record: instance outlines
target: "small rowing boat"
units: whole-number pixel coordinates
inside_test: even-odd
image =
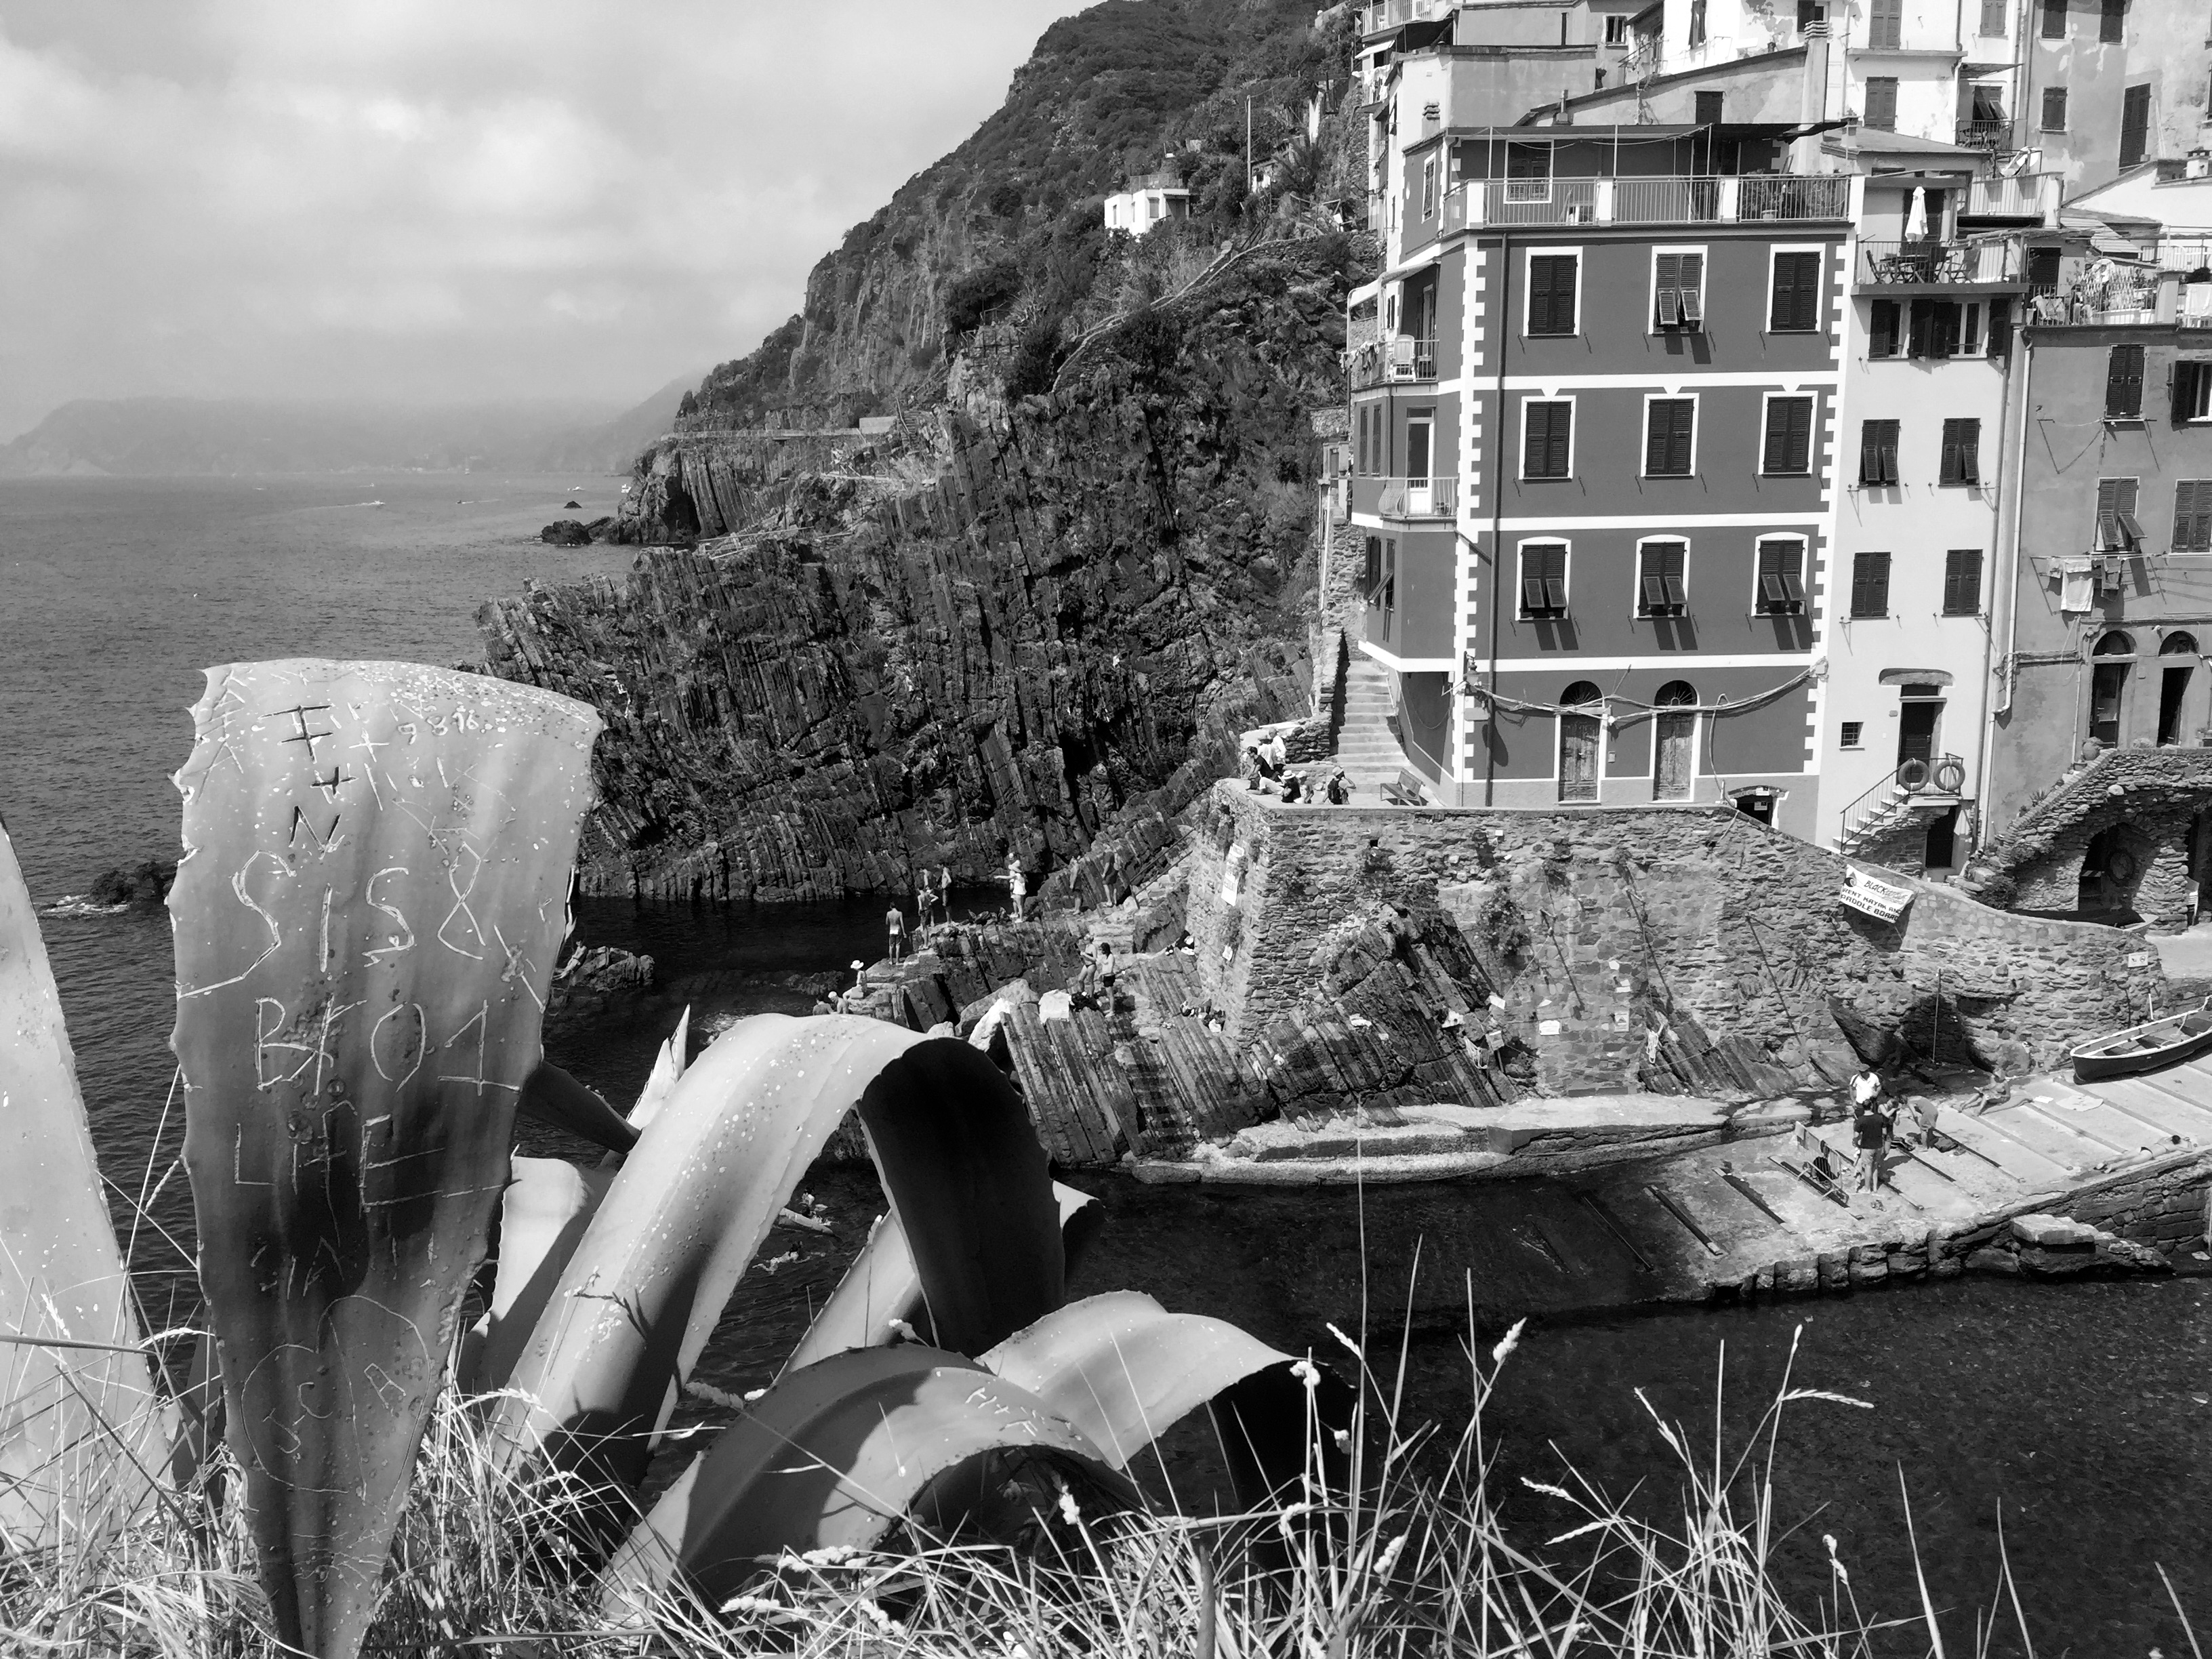
[[[2212,1011],[2203,1006],[2148,1022],[2081,1043],[2070,1052],[2076,1081],[2085,1082],[2148,1072],[2182,1061],[2212,1048]]]

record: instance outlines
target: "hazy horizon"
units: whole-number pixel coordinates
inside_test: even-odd
[[[669,0],[646,9],[493,0],[460,9],[416,0],[340,0],[310,9],[256,0],[147,8],[110,0],[10,0],[0,21],[0,204],[12,234],[0,244],[0,303],[19,325],[0,335],[0,443],[70,401],[146,397],[425,405],[558,403],[626,410],[671,380],[743,354],[799,307],[807,270],[907,179],[953,147],[994,110],[1042,29],[1078,0],[860,0],[805,10]]]

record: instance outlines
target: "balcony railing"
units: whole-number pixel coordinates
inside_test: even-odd
[[[1871,286],[1911,286],[2008,283],[2021,281],[2021,251],[2013,241],[1957,242],[1862,240],[1858,283]]]
[[[1862,831],[1890,827],[1876,823],[1887,813],[1907,813],[1913,804],[1935,807],[1961,799],[1967,770],[1960,756],[1944,754],[1927,759],[1902,761],[1893,773],[1886,775],[1845,807],[1839,828],[1838,846],[1849,842]]]
[[[1850,217],[1851,179],[1847,175],[1758,175],[1738,176],[1468,180],[1446,193],[1437,223],[1443,234],[1486,225],[1545,224],[1665,224],[1768,220],[1843,221]]]
[[[1957,124],[1955,142],[1961,147],[1995,149],[2003,148],[2009,138],[2011,123],[2006,119],[1964,121]]]
[[[1347,353],[1352,389],[1359,390],[1389,382],[1431,380],[1437,378],[1436,340],[1396,337],[1369,343]]]
[[[1411,22],[1433,21],[1449,15],[1453,10],[1457,0],[1377,0],[1363,9],[1363,30],[1370,36]]]
[[[1457,515],[1457,477],[1446,476],[1432,477],[1384,477],[1376,509],[1382,518],[1400,520],[1449,520]]]
[[[1966,198],[1958,209],[1962,218],[1996,218],[2047,221],[2058,206],[2061,195],[2061,179],[2056,174],[2022,174],[2008,177],[1970,179]]]
[[[2032,290],[2027,322],[2045,326],[2119,325],[2153,323],[2158,321],[2159,270],[2148,265],[2118,266],[2099,260],[2063,286]]]

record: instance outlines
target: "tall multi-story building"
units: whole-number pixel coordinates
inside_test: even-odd
[[[2195,749],[2212,739],[2212,690],[2204,653],[2212,647],[2212,246],[2203,237],[2172,238],[2120,252],[2115,238],[2105,233],[2031,238],[2028,256],[2038,280],[2012,375],[2006,533],[2016,548],[1995,594],[1996,672],[1987,792],[1992,831],[2010,831],[2094,751]],[[2067,891],[2032,895],[2045,908],[2072,899],[2091,912],[2134,905],[2146,880],[2159,885],[2162,908],[2198,894],[2211,873],[2212,766],[2182,767],[2076,849],[2080,867],[2065,872]]]
[[[2202,9],[2162,0],[2012,0],[2017,9],[2013,56],[2022,63],[2023,84],[2012,144],[2040,152],[2039,167],[2063,174],[2069,198],[2160,158],[2179,161],[2212,142],[2212,127],[2207,127],[2208,74],[2212,72],[2212,33]]]
[[[2047,191],[2010,179],[1899,172],[1867,179],[1850,273],[1843,387],[1845,427],[1838,453],[1836,578],[1829,597],[1821,733],[1822,798],[1817,840],[1889,866],[1941,872],[1960,866],[1972,845],[1989,698],[1990,600],[2008,428],[2007,385],[2028,272],[2021,232],[2041,225]]]
[[[1722,146],[1700,129],[1444,127],[1404,143],[1392,263],[1373,289],[1382,333],[1371,376],[1354,372],[1352,515],[1366,550],[1364,654],[1392,674],[1407,755],[1445,800],[1498,806],[1728,800],[1800,835],[1815,833],[1817,785],[1816,665],[1833,531],[1833,462],[1855,178],[1775,173],[1785,130],[1738,128]]]

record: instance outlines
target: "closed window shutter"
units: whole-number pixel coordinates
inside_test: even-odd
[[[1775,331],[1801,331],[1814,329],[1817,320],[1817,303],[1820,255],[1814,253],[1783,253],[1774,256],[1773,297],[1769,326]]]
[[[1893,356],[1897,353],[1899,313],[1898,302],[1887,300],[1875,300],[1871,307],[1869,356],[1882,357]]]
[[[1980,598],[1982,554],[1979,550],[1954,550],[1947,554],[1944,614],[1951,616],[1971,616],[1978,613]]]
[[[1900,483],[1899,460],[1899,422],[1893,421],[1883,422],[1884,433],[1881,448],[1881,481],[1885,485],[1895,486]]]
[[[1547,448],[1547,475],[1563,478],[1569,476],[1571,405],[1565,403],[1553,404]]]
[[[1978,419],[1967,419],[1960,422],[1960,483],[1971,485],[1978,484],[1978,441],[1980,423]]]
[[[1686,475],[1692,471],[1695,408],[1693,399],[1680,399],[1675,403],[1672,422],[1672,450],[1670,455],[1670,471]]]
[[[2041,26],[2042,39],[2062,40],[2067,35],[2067,0],[2044,0]]]
[[[2006,0],[1982,0],[1980,24],[1978,33],[1984,37],[2002,37],[2005,35]]]
[[[1543,256],[1530,260],[1531,293],[1528,331],[1532,334],[1569,334],[1574,330],[1577,261],[1572,256]]]
[[[1923,299],[1911,301],[1906,354],[1912,357],[1921,357],[1928,355],[1933,312],[1933,302]]]
[[[1647,405],[1647,443],[1644,471],[1648,476],[1662,475],[1669,471],[1671,430],[1670,404],[1665,400],[1654,400]]]
[[[2147,153],[2151,88],[2146,83],[2128,88],[2124,94],[2120,142],[2120,166],[2124,168],[2134,167],[2143,160]]]
[[[1888,552],[1863,552],[1855,556],[1853,577],[1852,612],[1853,617],[1868,618],[1887,617],[1890,559]]]
[[[1902,8],[1901,0],[1874,0],[1870,15],[1869,43],[1871,47],[1895,49],[1900,45]]]
[[[1943,422],[1940,481],[1943,485],[1954,485],[1965,481],[1961,453],[1963,422],[1948,419]]]
[[[2100,42],[2119,42],[2124,40],[2126,0],[2102,0],[2100,29]]]
[[[1771,474],[1796,474],[1808,471],[1812,398],[1798,397],[1776,397],[1768,400],[1763,471]]]
[[[1530,264],[1531,287],[1527,330],[1533,334],[1552,333],[1552,267],[1554,262],[1548,259],[1534,259]]]
[[[1532,402],[1525,406],[1523,473],[1529,477],[1543,477],[1544,459],[1547,452],[1551,404]]]
[[[2106,418],[2133,418],[2140,416],[2144,356],[2144,349],[2139,345],[2113,346],[2109,356],[2106,407]]]
[[[2212,480],[2181,481],[2177,484],[2176,514],[2172,546],[2177,550],[2197,551],[2212,550]]]

